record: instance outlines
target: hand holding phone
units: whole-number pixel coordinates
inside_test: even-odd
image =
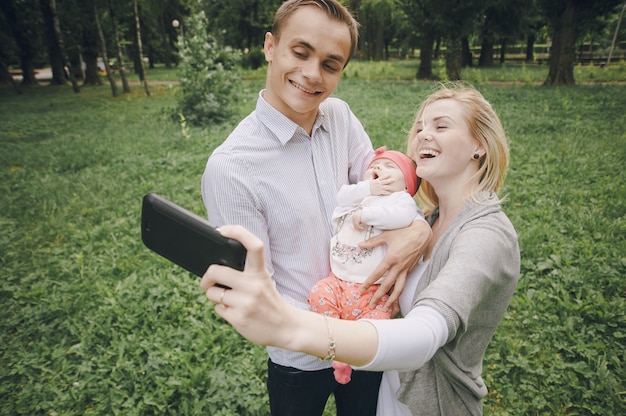
[[[246,249],[238,241],[222,236],[211,223],[195,214],[154,193],[150,193],[144,196],[142,206],[141,230],[143,243],[150,249],[196,275],[202,277],[210,264],[220,264],[239,270],[244,270],[246,255]]]

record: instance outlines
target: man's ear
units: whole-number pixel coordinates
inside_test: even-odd
[[[272,62],[273,57],[274,43],[274,37],[272,33],[268,31],[265,35],[264,46],[264,51],[265,59],[268,63]]]

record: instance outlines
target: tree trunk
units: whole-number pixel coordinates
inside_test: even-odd
[[[40,6],[44,20],[44,27],[46,40],[48,47],[48,52],[52,74],[51,84],[56,85],[65,85],[67,81],[65,76],[63,56],[56,33],[50,4],[49,0],[40,0]]]
[[[69,59],[65,48],[65,44],[63,38],[61,30],[57,11],[56,0],[49,0],[51,17],[54,26],[54,30],[55,34],[64,64],[64,68],[67,67],[68,71],[68,78],[69,78],[74,92],[79,94],[80,90],[74,74],[74,69]]]
[[[170,27],[171,23],[163,13],[159,17],[159,33],[161,41],[161,46],[164,51],[164,55],[163,58],[166,70],[172,68],[172,44],[169,27]]]
[[[469,41],[468,37],[463,37],[461,41],[461,66],[464,67],[472,67],[473,65],[473,59],[469,43]]]
[[[481,45],[481,50],[479,58],[479,67],[488,67],[493,66],[493,62],[494,44],[492,39],[487,37],[483,37]]]
[[[534,46],[535,40],[536,38],[534,33],[532,33],[527,36],[526,47],[526,54],[525,61],[526,63],[530,63],[534,62]]]
[[[482,68],[486,67],[490,67],[494,65],[493,55],[494,51],[495,38],[493,26],[493,13],[490,13],[486,18],[481,29],[480,37],[481,39],[481,49],[478,61],[478,66]]]
[[[4,62],[0,61],[0,82],[4,82],[6,80],[10,82],[18,95],[21,95],[22,93],[12,76],[8,68]]]
[[[375,33],[375,41],[374,60],[379,61],[384,60],[384,33],[386,29],[385,24],[386,22],[382,21],[376,26]]]
[[[106,46],[106,42],[103,31],[101,26],[97,8],[96,0],[92,0],[92,4],[94,19],[98,33],[103,57],[103,62],[105,67],[106,75],[111,87],[113,97],[117,97],[117,86],[110,67],[108,61],[108,55]]]
[[[82,47],[83,57],[86,64],[83,85],[92,85],[96,86],[103,84],[98,73],[99,69],[97,64],[100,53],[98,45],[98,36],[97,29],[93,23],[93,8],[88,0],[79,2],[81,9],[81,15],[83,18],[83,34]]]
[[[612,41],[606,65],[609,66],[611,62],[612,56],[615,48],[616,42],[619,32],[620,27],[623,17],[624,12],[626,9],[626,2],[624,2],[624,4],[622,8],[621,9],[616,27]]]
[[[449,81],[456,81],[461,80],[461,43],[460,39],[449,39],[447,43],[447,48],[445,60],[446,72]]]
[[[567,0],[564,11],[553,36],[552,46],[550,50],[549,65],[549,74],[543,85],[557,86],[562,85],[572,85],[575,83],[574,76],[575,52],[576,30],[578,11],[578,7],[573,0]]]
[[[109,0],[109,7],[112,23],[116,48],[117,58],[117,62],[118,68],[122,82],[123,88],[123,93],[130,93],[131,91],[129,83],[127,79],[125,65],[123,57],[122,48],[119,35],[116,13],[111,0]]]
[[[31,23],[22,21],[18,18],[17,11],[18,6],[14,0],[1,0],[0,7],[4,12],[6,23],[8,24],[14,39],[18,47],[22,74],[22,85],[38,85],[35,75],[34,58],[34,52],[32,43],[28,36],[29,31],[24,26]]]
[[[434,37],[431,30],[427,30],[423,35],[421,40],[420,49],[420,64],[416,76],[417,79],[432,79],[433,77],[432,71],[433,63]]]
[[[501,64],[505,63],[505,59],[507,46],[507,42],[506,41],[502,41],[501,43],[500,52],[500,64]]]
[[[143,57],[141,30],[139,15],[138,10],[137,0],[134,0],[133,3],[136,35],[137,47],[137,51],[139,63],[140,74],[140,78],[144,86],[145,91],[147,96],[151,96],[146,77],[146,72]]]

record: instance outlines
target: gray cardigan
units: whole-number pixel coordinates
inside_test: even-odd
[[[468,201],[435,246],[431,260],[418,285],[413,305],[427,305],[436,309],[446,318],[449,334],[446,344],[437,351],[432,359],[419,369],[400,373],[402,387],[398,393],[398,398],[408,405],[414,415],[482,415],[482,398],[486,396],[487,389],[481,376],[483,355],[494,333],[508,306],[519,278],[520,268],[520,255],[517,235],[513,226],[501,209],[496,194],[484,192],[478,195],[478,202]],[[437,218],[438,210],[430,218],[431,224]]]

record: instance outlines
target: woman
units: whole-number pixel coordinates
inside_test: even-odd
[[[241,227],[224,227],[220,230],[226,236],[240,240],[249,249],[245,272],[212,265],[203,278],[201,285],[209,299],[218,304],[215,310],[252,342],[300,351],[328,360],[336,359],[365,370],[400,370],[387,372],[380,396],[379,414],[448,415],[482,415],[482,398],[488,393],[481,376],[484,352],[509,303],[519,276],[519,248],[514,228],[501,209],[497,194],[503,183],[508,163],[508,148],[503,127],[489,103],[474,89],[459,87],[443,87],[430,95],[420,107],[408,139],[408,153],[417,162],[416,174],[423,179],[417,196],[432,227],[433,235],[421,262],[412,273],[400,298],[403,319],[346,321],[328,318],[289,306],[274,289],[263,265],[262,244]],[[218,283],[233,288],[228,291],[218,287]]]

